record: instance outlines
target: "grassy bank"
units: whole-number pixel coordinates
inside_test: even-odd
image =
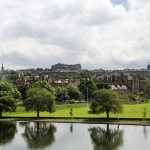
[[[104,114],[96,115],[92,114],[88,114],[88,111],[89,109],[86,104],[66,104],[62,105],[57,105],[56,110],[57,111],[51,114],[47,112],[40,112],[40,116],[43,117],[70,117],[70,108],[73,108],[73,116],[76,117],[96,118],[98,118],[102,117],[103,118],[107,116]],[[147,113],[146,117],[149,118],[150,118],[150,103],[145,103],[147,104],[132,104],[124,105],[123,107],[124,111],[119,116],[114,114],[110,114],[110,117],[117,118],[143,118],[143,112],[145,107],[146,107]],[[5,113],[4,112],[3,116],[22,117],[36,117],[36,112],[30,111],[31,112],[26,112],[23,107],[19,106],[16,111],[17,112]]]

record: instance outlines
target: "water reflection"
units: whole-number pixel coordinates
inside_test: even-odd
[[[42,149],[51,145],[54,143],[55,139],[54,133],[56,132],[56,127],[52,124],[51,124],[44,122],[34,122],[36,123],[32,123],[26,124],[24,132],[22,135],[24,138],[27,144],[29,149]]]
[[[117,150],[123,143],[123,131],[118,129],[111,129],[110,130],[109,125],[108,123],[106,129],[99,127],[93,127],[89,129],[90,133],[90,135],[92,142],[94,146],[94,150]]]
[[[71,123],[70,126],[70,132],[73,133],[73,123]]]
[[[11,142],[14,138],[15,134],[17,131],[16,123],[12,122],[0,122],[0,145],[5,145]]]
[[[143,131],[145,139],[147,139],[148,135],[147,127],[145,126],[143,126]]]

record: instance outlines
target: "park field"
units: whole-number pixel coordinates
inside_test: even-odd
[[[97,114],[99,115],[94,114],[90,114],[88,113],[89,109],[86,104],[63,104],[61,105],[57,105],[56,108],[56,112],[50,114],[49,112],[40,112],[40,117],[70,117],[70,108],[73,108],[73,117],[80,117],[95,118],[106,117],[105,113],[103,114]],[[118,115],[119,114],[110,114],[110,118],[113,117],[118,118],[143,118],[144,107],[145,108],[146,106],[146,118],[150,118],[150,103],[147,103],[143,104],[131,104],[123,105],[123,111],[122,113]],[[3,116],[20,117],[36,117],[36,112],[32,111],[26,112],[24,108],[22,106],[18,106],[16,110],[16,112],[11,112],[3,113]]]

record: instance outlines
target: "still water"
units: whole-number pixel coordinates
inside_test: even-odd
[[[97,150],[150,150],[150,126],[142,126],[120,125],[121,126],[115,125],[91,124],[83,124],[61,123],[39,122],[0,122],[0,150],[39,150]]]

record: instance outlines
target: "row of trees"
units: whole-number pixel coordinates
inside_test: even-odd
[[[131,97],[132,101],[135,98],[134,95],[128,94],[130,95],[124,94],[120,95],[118,93],[106,88],[107,86],[104,88],[105,85],[99,85],[99,90],[98,87],[91,81],[87,81],[83,80],[77,89],[77,87],[70,85],[69,85],[65,87],[58,87],[54,89],[48,82],[44,81],[39,81],[33,84],[33,86],[28,89],[27,88],[24,92],[23,88],[20,94],[16,87],[12,83],[6,82],[0,82],[0,117],[2,117],[2,113],[4,112],[11,111],[15,111],[17,105],[16,104],[17,100],[19,101],[21,98],[21,93],[24,97],[22,101],[26,111],[28,111],[33,110],[37,112],[37,117],[39,117],[40,110],[41,111],[46,111],[51,113],[55,111],[55,100],[59,102],[64,102],[67,100],[79,100],[82,94],[86,99],[87,97],[92,100],[90,102],[90,109],[89,113],[99,114],[100,113],[104,113],[104,111],[107,115],[107,119],[109,119],[109,114],[110,112],[114,113],[118,113],[118,114],[122,112],[122,104],[127,102]]]

